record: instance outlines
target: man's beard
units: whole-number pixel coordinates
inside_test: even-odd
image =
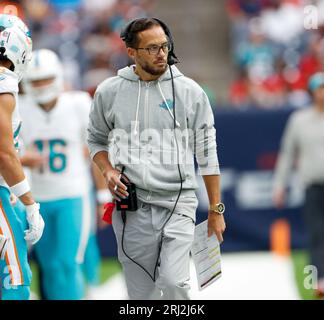
[[[164,68],[157,69],[148,65],[147,63],[143,63],[142,65],[141,63],[141,68],[146,72],[152,75],[157,76],[161,75],[165,72],[167,68],[167,63]]]

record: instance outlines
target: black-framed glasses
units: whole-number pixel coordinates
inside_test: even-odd
[[[136,48],[136,50],[145,50],[151,55],[155,55],[159,54],[161,49],[164,53],[168,53],[171,49],[171,44],[168,42],[161,45],[162,46],[157,45],[153,45],[143,48]]]

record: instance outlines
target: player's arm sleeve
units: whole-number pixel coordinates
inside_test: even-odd
[[[99,151],[104,151],[108,152],[108,138],[109,134],[113,127],[108,119],[109,113],[108,106],[104,104],[102,93],[97,89],[91,107],[87,132],[87,142],[90,154],[91,160]]]
[[[216,134],[216,130],[214,126],[214,115],[208,98],[205,92],[202,90],[195,100],[189,112],[188,118],[189,122],[189,142],[194,153],[199,167],[199,175],[220,175],[219,162],[217,153]]]
[[[12,73],[5,71],[1,67],[0,74],[1,79],[0,86],[0,93],[6,94],[4,93],[13,94],[11,95],[17,94],[19,90],[18,87],[18,82],[16,76]]]
[[[289,118],[289,119],[285,129],[283,135],[281,142],[280,153],[279,151],[278,159],[276,165],[274,177],[274,188],[277,189],[281,188],[281,189],[286,187],[289,176],[295,159],[297,154],[297,129],[298,124],[296,122],[297,119],[294,114]]]

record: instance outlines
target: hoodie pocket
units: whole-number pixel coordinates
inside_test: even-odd
[[[185,165],[180,161],[178,169],[177,156],[176,152],[171,150],[163,150],[159,149],[153,150],[149,148],[142,148],[140,149],[129,149],[128,152],[122,150],[116,158],[115,164],[119,169],[122,165],[126,165],[126,169],[125,173],[131,181],[135,183],[140,188],[153,191],[175,191],[179,189],[180,182],[179,167],[182,181],[186,181],[187,175]],[[129,156],[130,151],[134,156]]]

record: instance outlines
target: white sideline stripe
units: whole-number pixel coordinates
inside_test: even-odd
[[[281,257],[268,252],[258,252],[254,253],[240,253],[222,254],[222,277],[213,284],[202,291],[198,290],[197,282],[193,262],[190,267],[191,280],[191,288],[190,295],[191,299],[202,300],[270,300],[279,299],[296,300],[300,299],[295,282],[293,267],[290,257]],[[127,299],[127,292],[123,276],[120,272],[98,288],[93,295],[93,299],[98,300],[123,300]]]
[[[294,277],[293,265],[290,257],[283,257],[267,252],[258,252],[254,253],[246,253],[222,254],[222,277],[209,287],[201,291],[198,290],[196,277],[193,266],[191,266],[191,283],[192,289],[190,295],[192,299],[203,300],[276,300],[298,300],[300,299]]]
[[[108,281],[101,285],[92,292],[92,294],[91,298],[94,300],[126,300],[128,299],[126,286],[122,273],[119,273],[109,279]]]

